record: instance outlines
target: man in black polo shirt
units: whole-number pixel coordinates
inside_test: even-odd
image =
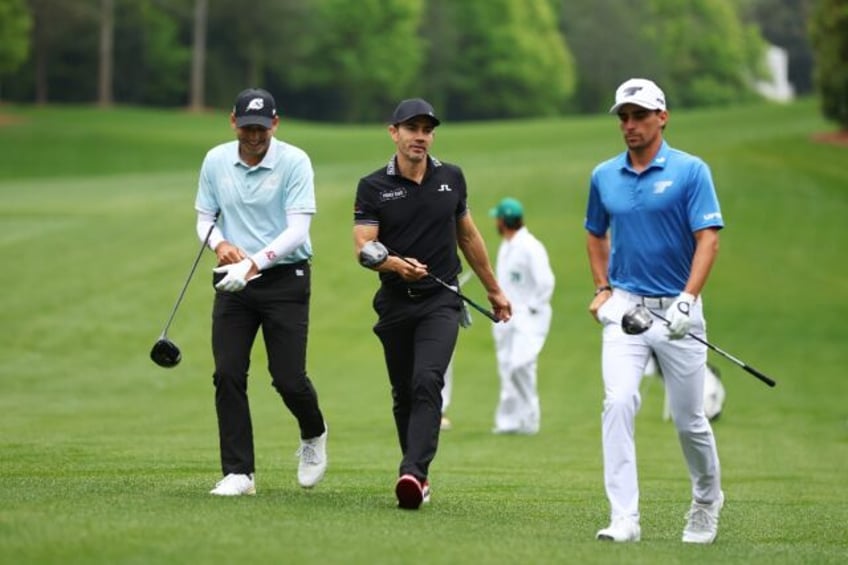
[[[364,243],[378,239],[390,252],[388,259],[378,266],[381,285],[372,302],[379,319],[373,330],[381,340],[392,389],[394,417],[403,456],[395,489],[400,508],[415,509],[429,500],[428,468],[437,450],[441,416],[441,391],[446,370],[455,346],[462,304],[458,296],[428,277],[428,272],[454,286],[461,269],[457,246],[485,288],[496,316],[504,322],[511,317],[511,308],[493,273],[485,245],[466,205],[466,184],[461,168],[437,160],[428,154],[439,122],[431,105],[420,98],[401,101],[394,112],[388,130],[397,150],[388,164],[360,180],[355,203],[353,235],[357,257]]]

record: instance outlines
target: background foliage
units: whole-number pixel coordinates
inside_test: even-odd
[[[843,129],[848,130],[848,0],[821,0],[811,21],[811,29],[813,42],[818,61],[815,76],[815,81],[821,94],[822,110],[825,116],[841,125]]]
[[[206,35],[202,101],[205,106],[228,107],[235,92],[248,85],[264,85],[276,94],[286,115],[313,120],[359,122],[381,120],[399,98],[421,95],[433,101],[440,113],[451,120],[507,118],[604,111],[617,84],[633,75],[656,78],[676,108],[737,103],[756,97],[751,86],[760,73],[765,38],[787,49],[790,62],[789,75],[799,95],[812,90],[813,54],[806,27],[815,3],[844,7],[845,0],[623,0],[113,0],[0,0],[0,53],[0,96],[11,101],[116,103],[183,107],[189,100],[196,7],[207,6],[201,23]],[[107,6],[114,12],[113,96],[103,98],[96,81],[103,61],[98,52]],[[848,36],[844,24],[818,26],[819,35]],[[825,76],[842,75],[848,61],[834,55]],[[834,96],[820,79],[822,95]]]

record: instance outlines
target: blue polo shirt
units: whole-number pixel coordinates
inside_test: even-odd
[[[695,247],[694,232],[707,228],[722,228],[724,224],[709,168],[701,159],[670,147],[664,140],[651,165],[639,174],[633,170],[625,152],[597,166],[592,173],[585,222],[586,231],[601,238],[610,230],[611,246],[608,275],[611,286],[636,294],[647,296],[675,296],[683,291],[690,274]]]
[[[218,226],[226,240],[242,249],[249,255],[259,252],[287,228],[286,212],[314,214],[316,210],[313,169],[308,155],[301,149],[273,138],[268,151],[260,163],[250,167],[239,158],[237,140],[216,146],[208,152],[201,167],[195,207],[197,211],[212,214],[221,211]],[[312,257],[311,243],[308,236],[306,242],[287,256],[278,258],[273,264],[292,263]]]

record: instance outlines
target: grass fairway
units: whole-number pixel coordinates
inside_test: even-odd
[[[389,390],[370,306],[376,277],[357,266],[351,252],[352,198],[358,178],[385,163],[393,148],[382,128],[283,123],[279,136],[307,149],[316,165],[319,212],[312,229],[315,251],[309,364],[330,428],[330,468],[323,484],[308,492],[295,484],[297,427],[271,387],[261,346],[254,351],[251,397],[257,452],[257,497],[217,500],[206,494],[219,477],[209,346],[212,254],[206,253],[169,334],[184,352],[182,364],[167,371],[147,359],[197,250],[193,209],[197,170],[206,148],[231,136],[225,116],[122,109],[0,107],[12,122],[0,128],[0,247],[4,260],[0,355],[0,563],[16,563],[843,563],[848,562],[848,347],[848,268],[844,259],[848,210],[848,149],[811,143],[810,134],[826,129],[813,102],[806,102],[673,114],[666,136],[672,144],[701,156],[711,164],[727,224],[719,258],[705,295],[711,340],[777,379],[772,390],[721,358],[711,359],[721,368],[729,397],[717,433],[727,499],[716,544],[690,548],[679,541],[689,495],[688,479],[672,425],[661,420],[663,390],[655,380],[645,381],[637,434],[642,495],[642,543],[634,545],[601,544],[592,537],[607,521],[600,452],[599,329],[585,312],[592,293],[582,227],[588,175],[595,163],[622,149],[614,118],[603,116],[562,120],[446,125],[439,128],[433,154],[465,167],[475,217],[493,253],[497,243],[486,210],[506,194],[524,200],[529,227],[547,245],[557,277],[552,331],[540,361],[543,432],[530,439],[490,435],[498,387],[489,326],[481,316],[459,337],[452,416],[454,429],[444,434],[432,471],[433,503],[416,514],[395,509],[392,488],[399,456],[390,410]],[[472,282],[468,294],[482,300],[482,288]]]

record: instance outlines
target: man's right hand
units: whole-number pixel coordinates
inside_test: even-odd
[[[218,266],[222,266],[237,263],[248,256],[239,248],[226,241],[222,241],[215,249]]]
[[[428,273],[427,266],[421,263],[417,259],[407,257],[405,260],[391,255],[388,260],[384,265],[388,264],[392,271],[398,274],[404,281],[409,282],[417,281],[425,277]]]
[[[589,306],[589,311],[593,318],[600,323],[598,316],[598,312],[601,307],[605,302],[611,298],[612,292],[608,290],[603,290],[595,295]]]

